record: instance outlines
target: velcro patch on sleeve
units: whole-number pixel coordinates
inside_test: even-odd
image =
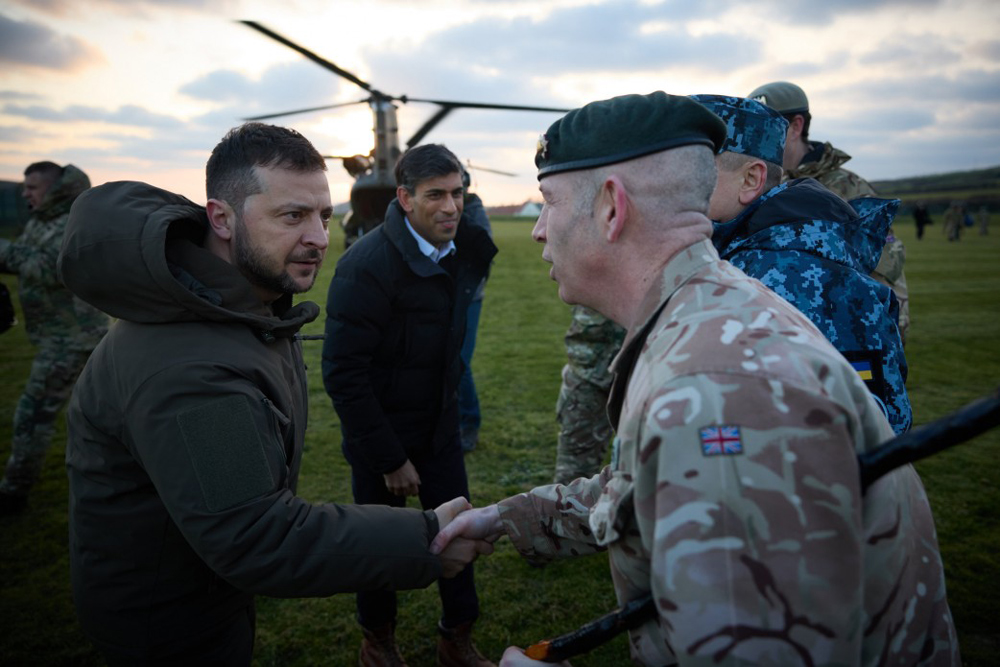
[[[274,485],[264,448],[254,423],[249,400],[246,396],[227,396],[179,414],[177,420],[208,509],[213,512],[224,510],[270,492]]]

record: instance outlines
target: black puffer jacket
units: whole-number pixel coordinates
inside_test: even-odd
[[[329,289],[323,361],[323,381],[341,421],[345,447],[354,465],[363,464],[376,473],[388,473],[401,467],[415,449],[431,447],[434,452],[458,432],[457,388],[462,370],[459,353],[465,332],[466,311],[497,250],[486,229],[468,223],[464,215],[455,238],[457,254],[443,262],[455,261],[454,276],[424,255],[406,227],[402,208],[395,199],[389,206],[384,223],[358,241],[341,257]]]
[[[74,597],[82,624],[99,645],[139,656],[156,655],[165,644],[173,648],[251,604],[254,592],[278,597],[323,596],[346,591],[424,587],[440,575],[440,564],[426,549],[438,527],[432,513],[376,507],[312,505],[294,495],[307,419],[305,371],[296,331],[319,314],[317,305],[307,302],[292,307],[287,295],[271,306],[261,303],[237,269],[201,247],[207,224],[204,209],[181,197],[140,183],[113,183],[89,190],[74,204],[59,261],[63,278],[72,292],[119,319],[92,356],[75,389],[68,415],[67,464],[70,482],[70,549]]]

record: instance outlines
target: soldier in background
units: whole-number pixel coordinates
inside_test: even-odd
[[[651,596],[658,616],[629,631],[631,660],[644,665],[745,664],[957,664],[959,658],[929,503],[913,466],[900,467],[861,493],[856,454],[873,449],[893,434],[878,405],[852,367],[799,310],[719,256],[710,239],[714,227],[706,215],[715,180],[714,156],[726,139],[726,126],[700,103],[661,93],[630,95],[589,104],[554,123],[539,142],[535,160],[545,205],[533,232],[564,302],[585,304],[628,326],[627,338],[615,362],[609,414],[616,431],[612,464],[590,479],[539,487],[487,507],[463,512],[434,538],[432,552],[457,535],[492,540],[507,535],[523,557],[542,562],[607,550],[618,604]],[[518,648],[509,647],[502,665],[531,664]]]
[[[943,231],[949,242],[960,240],[962,226],[964,221],[965,214],[963,205],[957,201],[952,201],[944,216]]]
[[[696,100],[727,122],[727,137],[723,152],[716,157],[717,182],[709,207],[709,217],[714,221],[713,242],[721,257],[763,283],[798,308],[854,366],[883,409],[895,433],[900,434],[911,428],[912,412],[905,385],[907,366],[898,330],[898,304],[891,289],[868,275],[877,263],[889,227],[900,201],[864,197],[848,203],[813,179],[798,179],[779,184],[787,122],[778,112],[753,100],[719,95],[693,95]]]
[[[981,207],[977,215],[977,219],[979,230],[979,235],[983,236],[988,235],[989,217],[989,213],[988,206],[984,204]]]
[[[915,205],[913,210],[913,214],[916,230],[916,235],[918,240],[921,240],[923,236],[925,227],[932,223],[930,215],[926,205],[922,200]]]
[[[38,478],[55,429],[55,418],[68,400],[73,386],[91,353],[106,332],[109,321],[106,315],[73,295],[63,284],[57,273],[57,260],[71,205],[91,185],[87,175],[73,165],[62,166],[46,161],[31,164],[26,168],[22,193],[33,213],[23,232],[15,241],[0,239],[0,271],[18,275],[18,292],[29,340],[38,350],[26,385],[15,410],[11,453],[0,486],[0,514],[17,513],[26,508],[28,492]]]
[[[780,81],[766,84],[755,89],[747,97],[767,105],[782,114],[789,121],[783,163],[786,181],[806,177],[814,178],[845,200],[876,196],[874,189],[865,179],[842,167],[852,157],[829,142],[822,143],[809,140],[811,117],[808,100],[802,88],[792,83]],[[871,276],[893,289],[900,304],[899,326],[901,338],[905,343],[910,321],[907,284],[904,272],[905,247],[889,228],[881,258]]]
[[[560,425],[554,481],[561,484],[567,484],[578,477],[590,477],[602,468],[613,431],[607,417],[606,406],[612,378],[609,366],[621,347],[626,330],[592,309],[576,304],[572,309],[572,320],[564,338],[568,360],[562,371],[562,383],[556,407],[557,418]]]

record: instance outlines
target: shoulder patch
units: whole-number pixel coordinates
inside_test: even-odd
[[[881,352],[875,350],[865,350],[861,351],[843,351],[842,354],[850,363],[871,393],[875,395],[883,404],[887,401],[887,384],[884,378]]]
[[[221,511],[268,493],[275,486],[261,439],[255,426],[248,396],[234,395],[210,401],[203,405],[179,414],[177,421],[208,510],[214,512]]]
[[[702,452],[704,456],[743,454],[743,448],[739,427],[737,426],[721,425],[700,428],[700,437]]]

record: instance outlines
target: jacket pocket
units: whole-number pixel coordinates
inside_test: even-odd
[[[261,400],[266,409],[272,428],[272,433],[278,443],[282,462],[287,470],[289,463],[285,434],[291,426],[291,419],[284,415],[272,401],[265,396]]]

